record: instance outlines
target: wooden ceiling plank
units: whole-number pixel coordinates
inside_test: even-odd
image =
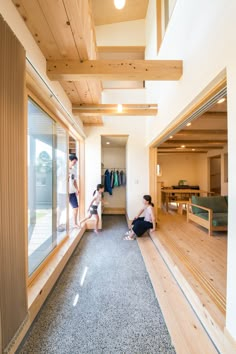
[[[101,82],[98,80],[91,80],[87,81],[87,84],[91,95],[92,101],[95,104],[99,104],[101,101],[101,95],[102,89]]]
[[[33,36],[36,42],[40,48],[47,59],[57,58],[59,59],[63,58],[59,51],[53,35],[49,26],[41,9],[37,0],[13,0],[13,4],[14,3],[18,11],[22,17]]]
[[[144,53],[145,51],[145,46],[99,46],[97,47],[98,53]]]
[[[76,88],[81,99],[81,103],[84,104],[92,104],[93,102],[89,88],[86,80],[79,80],[81,81],[76,81],[75,84]]]
[[[182,61],[178,60],[89,60],[81,63],[79,60],[51,60],[47,62],[47,73],[51,80],[59,80],[57,81],[68,80],[75,81],[83,79],[93,79],[121,81],[123,80],[127,81],[150,80],[179,80],[182,75]]]
[[[63,0],[64,5],[68,18],[71,27],[72,33],[77,50],[80,60],[86,60],[88,59],[88,55],[87,44],[84,35],[85,29],[83,26],[84,17],[83,10],[82,2],[78,0]],[[80,20],[78,20],[78,16],[80,13]]]
[[[76,87],[75,82],[64,81],[60,83],[68,96],[72,103],[75,102],[81,102],[81,99],[78,92]]]
[[[76,48],[73,37],[69,19],[66,12],[63,1],[61,0],[49,0],[51,1],[43,0],[38,0],[40,6],[44,14],[46,20],[50,28],[58,48],[61,56],[65,58],[75,59],[80,58]]]

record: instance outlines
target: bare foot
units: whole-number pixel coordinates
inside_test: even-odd
[[[123,239],[123,240],[130,241],[134,241],[135,239],[135,237],[127,236],[124,238]]]
[[[77,223],[76,225],[75,223],[74,228],[80,229],[81,228]]]
[[[94,231],[97,235],[98,234],[98,230],[96,229],[94,229]]]

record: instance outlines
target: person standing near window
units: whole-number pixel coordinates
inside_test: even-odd
[[[77,195],[78,197],[79,191],[77,181],[77,172],[75,166],[78,160],[77,156],[75,155],[70,155],[69,158],[69,200],[70,204],[73,209],[74,221],[74,227],[79,228],[78,222],[77,217],[78,219],[78,206],[79,208],[78,200]]]

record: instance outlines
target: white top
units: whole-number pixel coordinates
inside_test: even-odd
[[[146,221],[152,223],[152,206],[151,205],[147,206],[144,210],[144,221]]]
[[[93,201],[93,205],[98,206],[101,201],[102,197],[101,192],[100,194],[97,190],[94,196],[94,198],[96,198],[94,202]]]
[[[72,194],[72,193],[76,193],[77,191],[74,185],[74,182],[77,178],[77,172],[75,167],[73,167],[69,169],[69,193]]]

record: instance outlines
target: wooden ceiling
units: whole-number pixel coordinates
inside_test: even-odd
[[[201,116],[195,120],[191,122],[191,125],[187,126],[172,136],[162,144],[158,148],[158,152],[163,154],[170,153],[184,153],[188,152],[193,153],[206,153],[211,150],[216,149],[222,149],[227,143],[227,99],[224,103],[218,104],[218,103],[213,106],[205,113]]]
[[[95,60],[97,56],[96,41],[92,15],[88,0],[12,0],[38,45],[47,60],[67,59],[70,60],[75,59],[83,61],[88,59]],[[62,81],[60,82],[72,103],[97,104],[101,102],[102,83],[98,80],[80,80],[78,81]],[[99,121],[102,122],[101,116]]]
[[[144,86],[144,80],[179,80],[182,75],[183,64],[181,60],[144,60],[144,47],[103,47],[97,48],[96,43],[93,15],[97,18],[99,11],[111,19],[113,11],[120,16],[118,21],[122,21],[141,18],[145,18],[148,0],[127,0],[124,10],[114,10],[113,0],[92,1],[93,9],[91,7],[91,0],[12,0],[45,57],[47,61],[47,70],[49,78],[59,81],[73,105],[99,105],[101,101],[102,79],[107,88],[138,88]],[[102,116],[86,116],[82,114],[81,118],[86,125],[102,125]]]
[[[92,7],[94,16],[95,26],[121,22],[128,21],[144,19],[146,15],[148,4],[148,0],[126,0],[126,5],[122,10],[118,10],[115,8],[113,0],[92,0]]]

